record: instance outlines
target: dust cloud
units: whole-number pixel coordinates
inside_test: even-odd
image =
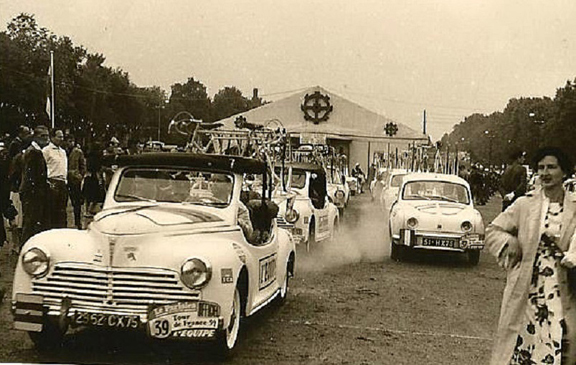
[[[389,256],[390,246],[387,216],[380,209],[377,202],[370,201],[369,192],[353,197],[340,220],[340,226],[332,241],[324,242],[316,249],[309,253],[302,249],[297,254],[297,261],[298,271],[320,271],[344,265],[362,262],[377,262],[386,260]]]

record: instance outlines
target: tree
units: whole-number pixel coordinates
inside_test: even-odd
[[[576,147],[573,142],[576,138],[576,78],[574,82],[568,81],[564,87],[557,90],[554,103],[551,121],[544,126],[545,138],[545,144],[557,146],[563,149],[568,153],[574,155],[576,152]]]
[[[250,100],[246,98],[242,95],[242,92],[235,87],[229,87],[227,86],[214,95],[213,107],[215,120],[223,119],[236,114],[244,112],[250,109]]]
[[[177,83],[171,86],[171,95],[169,101],[169,109],[175,114],[181,111],[188,111],[197,119],[208,121],[212,121],[211,101],[208,96],[206,87],[201,82],[196,80],[192,77],[189,77],[186,83],[183,84]]]

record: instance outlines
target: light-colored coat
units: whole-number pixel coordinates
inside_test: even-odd
[[[497,258],[498,263],[507,270],[507,281],[503,296],[497,335],[494,342],[494,347],[491,360],[492,365],[509,364],[516,343],[517,337],[523,323],[534,262],[541,235],[544,228],[544,219],[549,203],[542,190],[538,188],[517,200],[504,212],[499,215],[488,227],[486,231],[486,246],[489,252]],[[564,202],[564,209],[560,239],[558,245],[563,251],[567,250],[576,227],[576,196],[566,192]],[[561,270],[558,274],[561,281],[561,292],[567,323],[571,332],[575,332],[576,312],[576,296],[570,296],[567,285],[566,270]],[[513,267],[506,267],[504,257],[499,257],[503,250],[515,235],[518,239],[522,255],[521,261]],[[576,347],[572,339],[572,348]]]

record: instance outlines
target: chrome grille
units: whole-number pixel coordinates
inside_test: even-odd
[[[60,263],[55,265],[54,270],[45,278],[33,280],[32,284],[34,293],[43,294],[46,305],[59,305],[62,299],[66,297],[70,299],[74,307],[108,309],[117,311],[122,309],[134,311],[145,311],[150,304],[165,304],[178,301],[195,300],[199,299],[199,293],[191,291],[180,284],[177,272],[164,269],[140,268],[118,268],[102,267],[86,264]]]
[[[285,217],[278,217],[280,216],[276,217],[276,221],[277,225],[279,228],[290,229],[294,227],[294,224],[290,223],[287,222],[284,218]]]

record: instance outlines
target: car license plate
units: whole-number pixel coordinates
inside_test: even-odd
[[[451,248],[455,247],[455,240],[451,239],[435,238],[423,237],[422,240],[422,245],[425,246],[447,247]]]
[[[74,316],[74,323],[77,325],[81,325],[103,327],[126,328],[138,328],[140,324],[140,318],[136,315],[128,315],[110,314],[96,313],[76,312]]]

